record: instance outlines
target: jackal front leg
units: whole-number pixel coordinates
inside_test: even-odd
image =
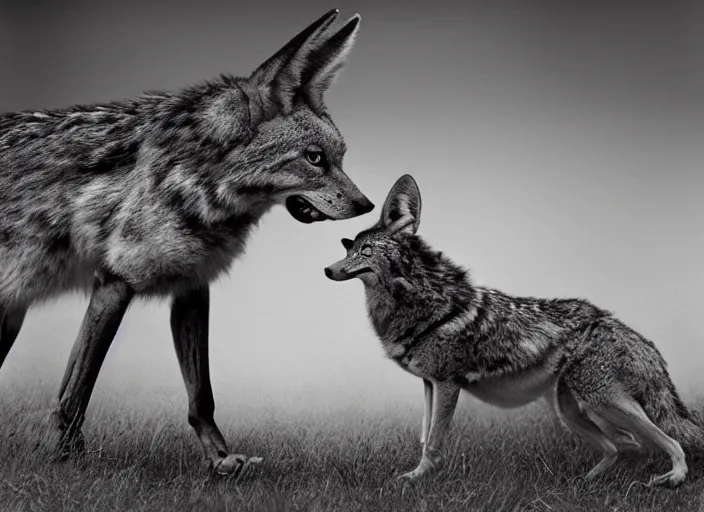
[[[222,475],[240,474],[248,464],[259,462],[260,458],[230,453],[223,437],[214,420],[214,411],[215,407],[209,372],[208,341],[209,306],[209,288],[204,286],[173,298],[171,312],[171,326],[175,348],[188,395],[189,403],[188,421],[198,436],[208,461],[215,472]]]
[[[112,275],[103,273],[95,277],[89,305],[82,322],[80,330],[71,352],[69,360],[60,388],[57,406],[48,419],[50,424],[45,442],[51,445],[59,456],[64,456],[73,451],[82,449],[83,441],[81,430],[88,404],[102,364],[134,293],[132,289],[122,280]]]
[[[431,424],[431,420],[433,399],[433,387],[432,382],[424,378],[423,377],[424,391],[424,413],[422,421],[420,442],[423,447],[427,441]]]
[[[457,384],[450,382],[432,382],[432,411],[427,439],[423,447],[423,451],[420,463],[414,470],[398,477],[403,481],[412,482],[417,480],[428,471],[436,468],[441,461],[443,444],[448,433],[461,388]]]

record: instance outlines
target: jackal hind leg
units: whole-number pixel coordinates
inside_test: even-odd
[[[557,410],[566,427],[573,432],[583,438],[602,453],[602,458],[597,465],[588,472],[585,478],[589,480],[594,479],[608,469],[616,462],[618,455],[618,449],[609,437],[581,410],[578,402],[565,382],[561,379],[557,383],[556,395]]]
[[[57,457],[63,458],[73,452],[82,450],[84,444],[81,429],[89,401],[104,359],[112,342],[134,293],[125,282],[110,275],[100,275],[94,280],[91,298],[76,340],[73,346],[60,388],[57,406],[48,418],[49,425],[47,433],[43,441],[51,447]]]
[[[218,474],[239,476],[248,464],[259,462],[260,458],[230,453],[223,437],[214,420],[215,407],[209,371],[208,331],[209,317],[209,288],[204,286],[173,298],[170,321],[174,344],[189,400],[188,420],[198,436],[206,457],[213,470]]]
[[[643,447],[641,441],[631,432],[629,432],[611,423],[588,408],[585,413],[590,420],[597,425],[602,432],[615,444],[619,452],[622,453],[628,450],[640,451]]]
[[[1,368],[19,333],[25,317],[27,307],[4,308],[0,305],[0,366]]]
[[[648,485],[668,485],[672,487],[677,487],[684,481],[688,472],[684,451],[678,442],[666,434],[656,425],[652,421],[637,401],[625,393],[614,393],[610,401],[589,407],[597,414],[616,427],[627,432],[631,432],[639,439],[648,445],[653,446],[667,453],[672,462],[672,469],[666,473],[652,477]]]

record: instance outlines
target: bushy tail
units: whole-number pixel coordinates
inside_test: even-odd
[[[662,415],[659,422],[659,427],[668,435],[680,443],[685,450],[704,454],[704,419],[696,411],[692,411],[687,408],[681,400],[679,396],[674,394],[674,408],[668,408],[667,413]]]

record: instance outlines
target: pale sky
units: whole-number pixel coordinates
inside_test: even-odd
[[[276,398],[294,408],[345,400],[356,406],[391,403],[403,396],[422,403],[422,383],[385,359],[367,320],[362,283],[326,280],[322,268],[345,255],[339,241],[376,222],[386,193],[399,176],[409,172],[419,183],[424,203],[419,235],[473,272],[475,282],[518,295],[585,298],[611,311],[657,344],[683,392],[704,390],[704,328],[700,319],[704,308],[704,100],[702,7],[692,2],[614,2],[510,1],[399,3],[364,1],[249,2],[201,1],[163,11],[151,0],[142,2],[65,2],[40,9],[2,3],[0,16],[0,111],[56,107],[129,97],[144,90],[178,88],[224,72],[245,76],[301,29],[331,7],[340,7],[342,18],[361,13],[361,29],[348,66],[327,97],[328,106],[349,147],[344,170],[377,206],[374,212],[353,220],[302,225],[280,207],[265,217],[241,261],[212,289],[211,364],[218,408],[226,409],[229,402],[271,403]],[[98,380],[97,393],[122,392],[136,405],[161,397],[186,399],[170,337],[167,303],[137,303],[130,308]],[[34,308],[0,375],[0,385],[37,377],[57,388],[87,301],[78,296]],[[309,401],[286,401],[287,396],[306,396]]]

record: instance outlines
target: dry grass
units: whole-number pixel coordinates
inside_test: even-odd
[[[393,511],[469,510],[486,511],[699,511],[704,488],[702,461],[690,461],[691,478],[678,491],[641,485],[655,472],[667,470],[667,461],[659,457],[647,460],[628,458],[601,480],[589,484],[580,478],[596,461],[596,456],[568,434],[539,405],[498,418],[488,415],[474,418],[465,406],[458,414],[444,471],[402,496],[394,477],[415,465],[419,455],[417,411],[393,411],[364,417],[356,411],[319,413],[314,416],[257,408],[241,413],[242,420],[224,425],[227,439],[238,441],[238,451],[264,456],[264,462],[237,483],[209,475],[202,463],[202,456],[195,437],[182,417],[177,417],[169,404],[151,410],[121,411],[118,399],[97,398],[84,428],[89,451],[82,457],[63,463],[51,463],[33,447],[33,422],[24,420],[48,405],[44,394],[6,389],[0,404],[4,416],[0,428],[0,506],[3,511],[76,510],[109,511],[143,510],[344,511],[370,510]]]

